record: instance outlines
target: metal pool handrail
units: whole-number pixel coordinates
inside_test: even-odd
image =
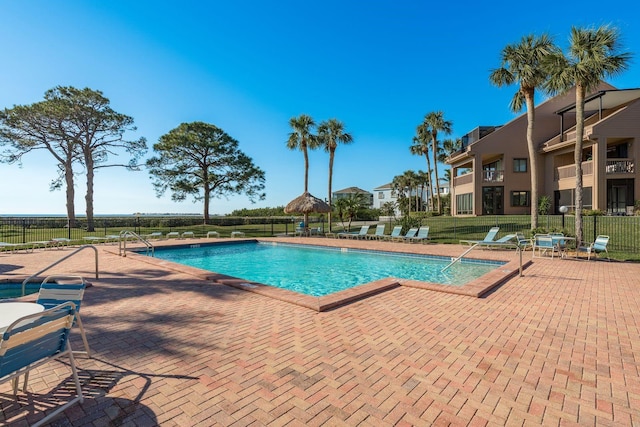
[[[120,231],[119,238],[119,250],[118,255],[121,256],[126,257],[126,247],[127,237],[131,236],[138,240],[146,246],[146,252],[148,256],[151,250],[151,256],[154,256],[154,246],[147,240],[136,233],[128,230]]]
[[[95,253],[95,278],[98,279],[99,277],[98,262],[98,251],[96,247],[92,245],[85,245],[81,246],[73,252],[55,262],[36,273],[33,274],[27,278],[22,282],[22,296],[25,296],[26,290],[26,284],[31,279],[37,276],[55,266],[59,264],[63,261],[73,256],[77,253],[87,248],[93,249]]]

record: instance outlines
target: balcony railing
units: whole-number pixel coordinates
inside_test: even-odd
[[[555,173],[555,177],[553,178],[557,181],[564,179],[571,178],[575,178],[575,165],[571,164],[572,165],[563,166],[556,168]],[[583,176],[588,175],[593,175],[593,161],[586,161],[582,163],[582,168]]]
[[[488,183],[503,182],[504,180],[504,171],[502,170],[483,170],[482,173],[483,178],[483,182]]]
[[[607,159],[606,164],[605,170],[607,174],[631,174],[635,173],[635,163],[633,158],[620,158],[616,159]]]
[[[454,177],[454,185],[457,186],[472,183],[473,179],[473,173],[467,173],[462,175]]]

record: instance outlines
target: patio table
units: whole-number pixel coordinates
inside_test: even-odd
[[[0,332],[4,332],[8,326],[18,319],[25,316],[38,313],[44,311],[44,306],[40,304],[28,302],[5,302],[0,304]]]

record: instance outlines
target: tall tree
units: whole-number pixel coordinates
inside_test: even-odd
[[[97,169],[112,167],[123,167],[129,170],[140,170],[138,162],[147,150],[146,139],[142,137],[136,140],[128,140],[124,137],[126,132],[132,132],[137,130],[132,117],[116,112],[111,108],[109,99],[103,96],[102,92],[87,88],[81,89],[59,86],[47,92],[46,98],[63,106],[68,115],[68,123],[64,137],[74,141],[80,161],[85,166],[86,182],[86,192],[85,196],[87,225],[88,231],[94,231],[94,176]],[[128,163],[108,163],[109,155],[114,155],[123,150],[130,155]]]
[[[552,38],[544,34],[540,36],[530,35],[523,37],[518,44],[509,44],[501,52],[501,67],[492,70],[489,78],[491,83],[499,87],[517,83],[519,86],[510,103],[511,110],[515,112],[521,111],[524,104],[526,106],[528,123],[527,125],[526,135],[530,164],[531,208],[531,228],[535,230],[538,226],[538,153],[534,141],[535,111],[535,90],[544,85],[548,78],[547,68],[544,66],[546,58],[560,51],[554,44]]]
[[[304,193],[308,192],[308,172],[309,168],[308,149],[315,149],[318,145],[317,140],[317,136],[312,133],[313,129],[316,125],[312,117],[305,114],[303,114],[297,117],[292,117],[289,121],[292,130],[287,141],[287,147],[292,150],[300,149],[303,153],[305,166],[304,187]]]
[[[427,173],[429,177],[428,183],[429,187],[430,198],[434,195],[433,186],[433,181],[431,177],[432,170],[430,165],[429,148],[431,140],[431,134],[425,124],[422,123],[416,127],[416,136],[413,137],[413,145],[410,146],[410,152],[414,155],[424,155],[426,160],[427,168]]]
[[[200,122],[183,123],[160,138],[158,143],[154,144],[153,149],[158,155],[149,159],[147,164],[158,198],[167,190],[172,191],[172,201],[183,201],[189,196],[193,196],[194,201],[204,201],[204,221],[206,225],[210,218],[210,199],[236,194],[246,194],[252,203],[257,199],[261,200],[265,198],[264,190],[265,174],[259,167],[255,166],[251,158],[241,151],[237,141],[215,125]]]
[[[442,209],[440,197],[440,192],[438,170],[438,161],[437,157],[439,140],[438,142],[438,133],[441,132],[447,135],[451,134],[453,123],[444,119],[444,113],[441,111],[434,111],[436,112],[431,112],[425,115],[423,123],[431,134],[432,150],[434,163],[435,181],[436,190],[437,210],[438,213],[442,213]]]
[[[333,167],[335,152],[338,144],[348,144],[354,141],[350,133],[345,132],[344,125],[343,123],[336,119],[330,119],[319,124],[318,129],[318,144],[323,147],[329,154],[329,166],[328,189],[328,203],[330,207],[332,204],[332,187]],[[332,212],[329,210],[328,219],[330,233],[332,226]]]
[[[583,185],[582,168],[584,128],[584,108],[586,95],[595,89],[603,79],[619,74],[627,69],[632,54],[625,52],[620,52],[620,37],[617,29],[607,26],[602,26],[598,28],[572,28],[570,38],[570,44],[566,55],[559,53],[550,57],[547,62],[551,76],[546,86],[551,93],[566,92],[575,86],[576,108],[576,141],[574,151],[575,172],[576,176],[575,205],[575,228],[577,241],[581,242],[583,238],[582,223],[583,195]]]
[[[77,157],[77,151],[75,147],[75,138],[65,139],[60,131],[66,122],[66,114],[59,104],[50,100],[46,100],[29,105],[18,106],[0,111],[0,142],[5,148],[2,153],[1,161],[11,164],[16,163],[21,164],[24,155],[36,150],[46,150],[53,156],[57,163],[57,176],[51,183],[50,187],[52,191],[61,187],[61,180],[65,181],[67,218],[71,227],[75,227],[75,201],[74,174],[73,165]]]
[[[10,109],[5,109],[0,115],[0,143],[9,147],[3,152],[3,159],[9,163],[20,162],[25,154],[35,150],[48,150],[58,162],[58,176],[52,181],[51,188],[57,189],[65,185],[67,214],[70,226],[75,226],[74,177],[74,163],[79,162],[84,166],[87,179],[86,208],[88,231],[94,231],[93,221],[94,173],[96,168],[120,166],[135,169],[138,158],[146,152],[146,142],[144,138],[134,141],[124,141],[124,132],[135,131],[132,118],[115,112],[109,106],[109,100],[103,96],[101,92],[86,88],[82,90],[71,87],[58,86],[45,92],[44,100],[27,106],[15,106]],[[125,150],[132,157],[127,165],[107,164],[109,155],[116,155],[118,149]]]

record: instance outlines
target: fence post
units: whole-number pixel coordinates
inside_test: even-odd
[[[23,217],[22,222],[22,242],[23,244],[26,243],[26,221]]]
[[[596,228],[597,230],[597,215],[593,215],[593,240],[591,241],[595,242],[597,235],[598,234]]]

